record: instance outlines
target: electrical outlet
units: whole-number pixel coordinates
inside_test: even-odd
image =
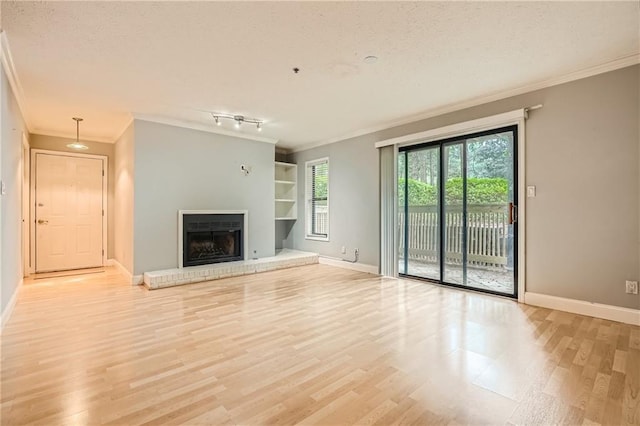
[[[638,294],[638,281],[626,281],[626,293],[629,294]]]
[[[341,247],[341,252],[342,254],[346,254],[346,247],[344,246]]]

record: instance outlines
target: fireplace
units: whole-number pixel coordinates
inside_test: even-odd
[[[184,267],[242,260],[245,260],[245,248],[246,240],[245,229],[246,215],[242,213],[213,213],[180,211],[180,219],[181,237],[179,243],[181,243],[181,258],[180,267]]]

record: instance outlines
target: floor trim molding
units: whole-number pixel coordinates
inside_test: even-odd
[[[122,274],[126,277],[128,282],[129,282],[133,285],[138,285],[142,284],[143,276],[139,275],[133,276],[116,258],[110,258],[112,259],[107,259],[106,266],[114,266]]]
[[[378,266],[366,264],[358,263],[353,263],[333,258],[323,256],[319,256],[319,263],[322,264],[363,272],[379,275]]]
[[[4,310],[1,317],[0,332],[1,333],[5,325],[8,321],[12,314],[16,304],[19,292],[21,290],[24,280],[25,279],[21,278],[12,296]]]
[[[595,303],[579,300],[541,294],[537,293],[525,292],[525,304],[537,306],[605,319],[633,325],[640,325],[640,310],[620,307],[604,304]]]

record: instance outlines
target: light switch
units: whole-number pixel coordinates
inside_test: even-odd
[[[536,187],[534,186],[527,186],[527,197],[530,198],[536,197]]]
[[[3,180],[0,184],[0,194],[2,195],[6,195],[6,186]]]

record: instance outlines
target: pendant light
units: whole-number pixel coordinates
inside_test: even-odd
[[[76,137],[76,141],[70,144],[67,144],[66,146],[73,149],[80,150],[87,150],[88,148],[89,147],[79,142],[79,125],[82,120],[83,122],[83,119],[78,117],[73,117],[72,119],[76,121],[76,130],[77,128]]]

